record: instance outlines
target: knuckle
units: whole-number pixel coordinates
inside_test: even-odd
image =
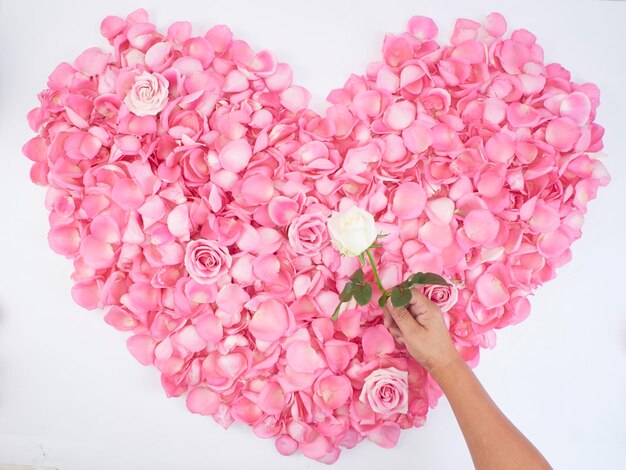
[[[411,316],[407,309],[403,308],[393,308],[392,313],[393,317],[398,321],[405,321]]]

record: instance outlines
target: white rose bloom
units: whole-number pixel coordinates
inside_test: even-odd
[[[342,254],[348,256],[358,256],[373,244],[378,234],[373,216],[368,212],[356,206],[344,212],[334,212],[327,222],[328,229],[333,246]]]

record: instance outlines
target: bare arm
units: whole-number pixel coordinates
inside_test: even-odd
[[[385,324],[400,343],[405,344],[410,354],[427,369],[445,394],[453,410],[468,446],[475,467],[479,470],[516,470],[551,469],[550,465],[542,455],[533,445],[508,419],[491,399],[467,364],[463,360],[454,347],[440,310],[436,305],[415,289],[409,309],[402,308],[395,309],[389,305],[385,310]]]

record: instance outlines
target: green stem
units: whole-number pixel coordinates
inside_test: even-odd
[[[366,253],[374,274],[376,281],[377,284],[381,292],[385,295],[387,295],[387,291],[386,290],[383,286],[376,266],[374,258],[371,252],[370,248],[369,247],[365,252]]]

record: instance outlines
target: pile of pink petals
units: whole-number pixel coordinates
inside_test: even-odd
[[[298,451],[313,459],[332,464],[341,451],[368,439],[386,448],[396,445],[401,430],[421,425],[441,394],[435,383],[384,328],[379,307],[348,305],[335,322],[331,319],[342,287],[358,266],[358,258],[341,257],[329,242],[325,223],[331,213],[357,205],[374,215],[385,247],[374,251],[385,287],[395,286],[411,272],[438,272],[458,287],[458,300],[445,316],[457,348],[471,366],[478,362],[480,348],[495,346],[495,329],[523,321],[531,310],[527,296],[571,258],[570,245],[580,236],[587,204],[610,179],[597,154],[602,148],[603,128],[594,122],[600,94],[595,84],[573,84],[568,71],[558,64],[544,64],[543,51],[529,31],[517,29],[505,40],[506,20],[495,12],[482,23],[458,19],[449,46],[436,43],[437,27],[429,18],[413,17],[405,34],[385,36],[381,59],[328,95],[329,106],[322,117],[308,108],[310,93],[293,83],[291,69],[266,50],[255,52],[225,26],[215,26],[200,36],[193,36],[189,22],[174,22],[163,35],[140,9],[125,18],[107,17],[100,27],[112,50],[87,49],[72,63],[61,63],[51,74],[38,106],[27,117],[37,135],[24,146],[24,154],[33,161],[31,180],[47,187],[45,203],[50,212],[49,242],[54,251],[74,261],[72,298],[86,309],[105,309],[104,321],[129,335],[127,346],[140,363],[156,367],[168,396],[185,396],[190,412],[211,416],[225,428],[237,421],[250,425],[257,437],[274,438],[278,451],[286,455]],[[393,370],[393,384],[408,372],[407,404],[389,413],[379,412],[362,394],[367,376]]]

